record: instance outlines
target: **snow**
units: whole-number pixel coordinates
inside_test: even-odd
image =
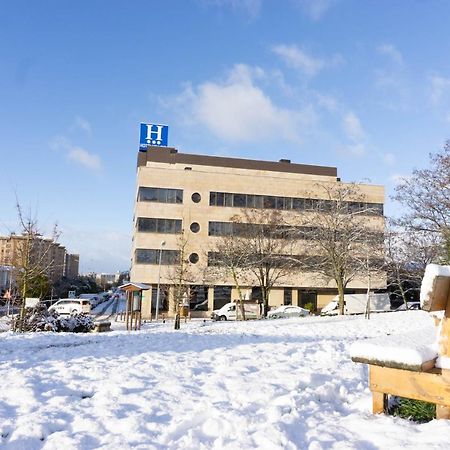
[[[450,266],[445,266],[434,264],[428,264],[426,267],[423,279],[422,280],[420,295],[420,299],[421,307],[428,301],[433,291],[433,287],[434,281],[437,276],[445,276],[450,277]]]
[[[394,313],[373,314],[368,321],[361,316],[296,318],[273,321],[226,322],[194,321],[183,323],[181,331],[174,331],[172,323],[149,323],[139,332],[116,331],[98,334],[41,333],[27,334],[0,333],[0,448],[15,449],[202,449],[388,449],[448,448],[449,421],[435,421],[420,425],[395,417],[371,414],[371,402],[366,365],[353,363],[349,352],[351,345],[357,341],[423,329],[431,323],[428,314],[422,311],[406,311]]]
[[[436,341],[436,329],[430,319],[429,326],[412,332],[399,335],[387,335],[364,341],[354,343],[351,347],[350,352],[352,358],[362,361],[369,361],[390,367],[410,368],[412,370],[419,370],[422,364],[437,357],[438,349]]]

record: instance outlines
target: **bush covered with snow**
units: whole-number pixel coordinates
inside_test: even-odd
[[[68,317],[63,317],[55,312],[48,312],[47,308],[43,305],[38,305],[37,307],[27,310],[25,317],[23,331],[36,332],[44,331],[65,332],[90,332],[94,327],[94,322],[92,318],[85,314],[72,315]]]

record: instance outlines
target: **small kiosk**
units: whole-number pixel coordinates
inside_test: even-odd
[[[119,287],[119,289],[126,292],[126,306],[125,321],[127,330],[139,330],[141,326],[141,322],[142,300],[142,291],[149,290],[151,286],[143,283],[129,282]]]

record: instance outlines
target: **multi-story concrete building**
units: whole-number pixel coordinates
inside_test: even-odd
[[[161,304],[170,316],[173,306],[173,279],[171,272],[180,250],[180,235],[184,236],[188,258],[194,268],[193,279],[190,283],[190,298],[191,312],[200,312],[204,315],[230,301],[238,298],[234,284],[230,278],[205,279],[205,270],[208,266],[208,253],[229,225],[231,218],[246,208],[278,209],[287,217],[303,214],[306,202],[325,199],[325,192],[317,186],[341,183],[336,168],[291,163],[288,159],[274,162],[178,153],[174,148],[149,146],[147,152],[138,152],[137,185],[130,280],[153,285],[151,291],[144,295],[143,308],[144,317],[149,315],[151,302],[154,308],[158,279],[161,286]],[[319,282],[310,274],[299,271],[280,282],[270,293],[269,305],[293,304],[301,306],[311,302],[319,309],[329,302],[338,292],[333,282]],[[384,199],[384,187],[369,184],[359,186],[365,202],[375,213],[368,220],[374,229],[380,231],[384,229],[383,207]],[[363,277],[352,281],[348,286],[348,292],[363,292],[367,287],[367,280]],[[370,281],[373,289],[385,288],[385,280],[382,276]],[[253,297],[258,297],[258,286],[254,283],[245,287]]]
[[[56,242],[52,239],[40,236],[36,236],[30,246],[31,252],[30,259],[41,266],[46,269],[46,273],[50,280],[55,281],[66,275],[67,271],[67,256],[69,256],[71,267],[71,274],[78,273],[78,255],[68,255],[65,247]],[[11,234],[10,236],[4,237],[0,237],[0,264],[20,267],[21,263],[20,261],[24,256],[23,248],[25,248],[26,236]]]
[[[79,273],[79,254],[70,254],[66,253],[65,260],[65,267],[64,276],[72,279],[78,277]]]

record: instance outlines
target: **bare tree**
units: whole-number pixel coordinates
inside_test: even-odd
[[[367,276],[369,280],[372,273],[379,273],[383,253],[382,240],[383,233],[380,227],[370,225],[370,217],[379,214],[378,210],[365,202],[365,198],[358,185],[354,183],[346,184],[319,184],[315,187],[324,193],[324,199],[312,201],[305,207],[306,211],[299,221],[300,226],[293,230],[302,241],[303,252],[299,258],[299,264],[303,270],[314,274],[318,277],[328,282],[334,280],[339,296],[339,313],[344,314],[344,295],[347,285],[358,276]]]
[[[16,272],[16,282],[21,299],[19,318],[15,326],[16,331],[22,331],[25,317],[25,299],[31,295],[36,295],[36,292],[42,296],[44,293],[45,286],[49,286],[48,275],[52,268],[54,262],[50,257],[51,243],[56,241],[59,235],[56,225],[53,230],[52,238],[48,240],[42,239],[42,235],[39,231],[37,219],[30,214],[26,217],[23,213],[21,206],[17,200],[16,205],[21,232],[20,239],[13,257],[12,264]]]
[[[408,229],[436,234],[440,237],[444,255],[444,261],[450,262],[450,141],[447,141],[442,152],[435,154],[430,154],[430,168],[413,171],[412,176],[404,179],[402,183],[397,186],[396,194],[392,197],[407,208],[407,214],[398,222]]]
[[[244,298],[241,287],[243,283],[249,280],[249,253],[246,238],[236,232],[238,227],[232,222],[230,225],[230,233],[226,235],[217,238],[215,245],[212,249],[208,256],[208,265],[205,275],[206,278],[213,278],[222,277],[226,279],[229,276],[231,276],[238,293],[238,303],[241,314],[240,319],[245,320]]]
[[[177,248],[178,253],[173,262],[174,264],[169,270],[167,277],[173,287],[174,308],[175,316],[174,329],[180,329],[181,308],[184,302],[189,301],[189,286],[193,281],[191,263],[188,258],[187,254],[188,240],[183,233],[178,239]]]
[[[418,231],[397,226],[391,220],[388,225],[385,235],[385,267],[388,278],[388,284],[392,289],[402,300],[405,305],[410,294],[420,288],[426,265],[433,262],[439,262],[442,251],[439,234],[420,231]]]
[[[293,271],[296,262],[291,258],[293,243],[289,231],[289,227],[278,210],[268,210],[251,209],[243,211],[242,216],[234,216],[233,221],[238,229],[242,228],[241,233],[246,237],[242,242],[242,250],[246,257],[246,266],[257,281],[261,290],[263,307],[263,316],[267,317],[270,291]]]

